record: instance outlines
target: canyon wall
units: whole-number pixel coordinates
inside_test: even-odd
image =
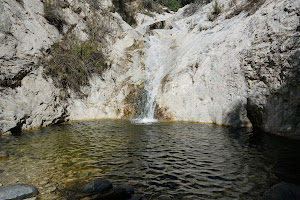
[[[155,112],[158,119],[193,121],[243,127],[254,127],[273,134],[288,136],[300,136],[299,113],[299,67],[299,1],[285,0],[248,1],[244,0],[237,1],[221,0],[217,2],[221,12],[216,12],[215,1],[206,5],[196,4],[187,5],[176,13],[167,13],[146,15],[140,13],[136,14],[137,25],[133,27],[124,22],[121,16],[110,9],[114,5],[109,1],[103,1],[97,9],[92,9],[90,2],[70,0],[66,1],[59,14],[64,19],[61,27],[53,26],[45,17],[44,2],[37,0],[18,1],[12,0],[0,0],[0,70],[0,132],[18,132],[23,129],[45,126],[70,120],[109,118],[130,118],[136,115],[141,105],[141,97],[148,88],[155,98],[156,108]],[[81,86],[81,96],[70,89],[61,89],[54,84],[54,78],[44,74],[45,69],[40,60],[49,57],[53,44],[60,41],[67,33],[72,32],[78,42],[90,39],[88,19],[96,15],[94,29],[99,33],[103,28],[103,22],[109,30],[102,48],[107,58],[108,69],[100,76],[91,76],[89,85]]]

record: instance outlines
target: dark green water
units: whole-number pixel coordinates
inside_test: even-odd
[[[24,183],[33,185],[39,188],[42,199],[64,199],[77,193],[81,185],[97,177],[108,179],[115,185],[127,183],[133,185],[138,193],[145,194],[146,199],[155,199],[162,194],[172,195],[176,199],[261,199],[264,191],[274,184],[283,181],[294,183],[300,185],[300,142],[258,133],[253,133],[251,129],[237,129],[217,126],[179,122],[166,123],[162,122],[149,125],[135,125],[125,120],[100,120],[102,121],[77,122],[45,128],[40,130],[24,132],[21,136],[6,136],[0,138],[0,150],[7,150],[10,154],[10,158],[0,160],[0,183],[4,186],[17,183]]]

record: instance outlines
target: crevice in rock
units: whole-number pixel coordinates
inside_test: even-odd
[[[0,80],[0,86],[3,87],[8,87],[13,89],[17,87],[20,87],[21,86],[21,82],[24,77],[25,77],[31,72],[32,68],[32,67],[29,66],[27,67],[23,70],[22,70],[16,74],[16,75],[11,78],[7,78],[6,76],[3,80]],[[32,64],[34,63],[29,63]]]

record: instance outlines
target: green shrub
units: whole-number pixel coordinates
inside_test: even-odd
[[[182,7],[181,3],[179,1],[175,0],[158,0],[158,2],[167,7],[171,10],[175,12],[179,10],[178,9]]]
[[[149,10],[152,10],[153,9],[153,5],[152,1],[147,1],[143,2],[144,9],[145,8]]]

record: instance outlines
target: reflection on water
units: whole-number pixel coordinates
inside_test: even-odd
[[[253,134],[251,129],[238,129],[209,125],[178,122],[169,123],[163,122],[151,124],[132,124],[128,121],[122,120],[100,120],[102,121],[80,122],[55,126],[35,131],[26,132],[20,136],[1,137],[0,142],[0,149],[5,149],[11,154],[9,159],[0,160],[0,183],[5,186],[17,183],[24,183],[34,185],[40,189],[42,199],[65,199],[66,196],[76,192],[75,188],[96,177],[106,178],[112,181],[114,185],[127,183],[133,185],[137,191],[146,195],[146,199],[154,199],[161,194],[173,195],[177,199],[216,199],[220,198],[237,199],[260,199],[264,191],[272,185],[278,182],[283,181],[300,184],[300,154],[299,141],[293,141],[264,134]]]

